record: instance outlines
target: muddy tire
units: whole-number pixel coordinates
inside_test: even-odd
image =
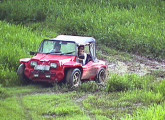
[[[80,86],[81,84],[81,71],[77,68],[73,69],[71,69],[67,71],[66,79],[66,83],[67,83],[69,88],[76,88]]]
[[[25,67],[25,66],[26,65],[22,64],[18,67],[17,74],[19,78],[23,84],[27,84],[30,83],[30,80],[26,77],[24,73]]]
[[[104,68],[101,68],[98,73],[96,78],[96,82],[103,85],[105,84],[106,76],[106,72]]]

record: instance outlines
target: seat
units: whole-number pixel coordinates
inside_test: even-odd
[[[86,64],[90,61],[92,61],[92,58],[90,54],[87,54],[87,57],[85,63]]]

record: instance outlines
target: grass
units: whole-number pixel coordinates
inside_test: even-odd
[[[37,119],[35,120],[42,119],[68,119],[75,119],[79,117],[81,117],[82,120],[85,119],[89,119],[88,116],[85,116],[84,113],[79,106],[78,106],[74,103],[74,99],[77,95],[78,96],[75,92],[66,93],[62,94],[61,93],[57,94],[54,93],[50,94],[50,92],[44,93],[48,90],[41,90],[41,88],[37,89],[36,87],[32,86],[27,86],[27,87],[7,88],[3,88],[6,89],[8,91],[9,95],[7,98],[0,99],[0,109],[1,107],[0,114],[0,119]],[[8,116],[7,112],[10,112],[10,116]],[[3,90],[1,89],[0,89],[1,91]],[[1,96],[1,92],[0,94]]]
[[[152,75],[158,78],[164,78],[165,76],[165,71],[162,70],[164,69],[160,70],[152,71],[151,74]]]
[[[156,91],[161,93],[163,96],[164,98],[165,96],[165,81],[161,81],[163,82],[160,82],[158,86],[155,87]]]
[[[144,90],[136,90],[132,91],[129,91],[124,93],[124,94],[120,99],[119,101],[126,101],[130,103],[143,103],[144,105],[153,104],[151,103],[156,103],[158,104],[164,101],[163,95],[162,94],[158,92],[153,92],[151,89],[150,91]]]
[[[0,83],[4,85],[4,86],[19,85],[20,85],[20,83],[16,74],[16,71],[19,65],[19,59],[24,58],[30,57],[29,52],[30,51],[36,51],[38,48],[42,40],[42,36],[40,36],[36,33],[29,31],[31,30],[20,25],[14,25],[4,22],[0,21],[0,27],[1,25],[0,34],[1,34],[0,39],[1,43],[0,41],[1,46],[0,51]]]
[[[163,29],[164,31],[164,13],[164,9],[163,8],[165,4],[164,1],[156,0],[158,1],[153,0],[149,1],[136,0],[130,1],[126,0],[122,1],[123,0],[99,1],[93,1],[89,0],[88,2],[82,1],[67,1],[65,0],[62,2],[50,0],[48,1],[42,0],[32,1],[34,0],[15,1],[7,0],[0,3],[0,21],[1,30],[0,31],[1,36],[0,37],[1,42],[0,43],[1,46],[0,51],[0,66],[1,70],[0,75],[0,83],[6,86],[8,86],[16,84],[20,84],[16,75],[15,72],[18,67],[19,63],[18,62],[20,58],[29,57],[29,51],[37,51],[40,43],[43,38],[50,38],[54,37],[58,34],[66,34],[77,35],[92,36],[96,38],[99,45],[99,49],[102,49],[98,53],[98,57],[113,62],[119,59],[123,61],[127,61],[132,59],[130,55],[125,53],[126,52],[134,53],[148,56],[149,57],[160,58],[164,58],[164,43],[165,45]],[[110,55],[110,57],[101,54],[104,53],[107,55]],[[126,51],[124,52],[119,52],[118,50]],[[83,4],[83,7],[80,5]],[[9,74],[10,71],[11,77]]]
[[[28,55],[30,50],[32,51],[37,50],[42,40],[42,37],[32,32],[27,28],[22,27],[24,26],[18,25],[12,25],[8,23],[0,21],[0,25],[1,27],[0,31],[1,35],[0,39],[1,41],[1,51],[0,65],[2,65],[2,67],[7,67],[5,68],[11,69],[11,68],[15,69],[18,67],[18,63],[19,59],[25,57],[29,57],[29,55]],[[6,46],[8,47],[6,50]]]
[[[90,82],[84,82],[78,89],[78,91],[87,92],[95,92],[99,91],[104,90],[103,86],[99,86],[96,82],[92,81],[88,81]]]
[[[152,76],[142,76],[142,77],[135,74],[129,75],[120,76],[120,75],[115,74],[113,75],[109,78],[109,79],[107,83],[107,90],[108,92],[121,91],[131,90],[138,89],[147,89],[151,86],[149,84],[154,81],[154,77]]]
[[[165,43],[164,39],[165,35],[163,31],[164,31],[164,22],[165,2],[161,0],[152,0],[148,1],[138,0],[131,0],[133,1],[126,0],[90,1],[92,0],[84,1],[73,0],[69,1],[65,0],[61,2],[57,0],[55,1],[51,0],[47,1],[43,0],[32,0],[16,1],[8,0],[2,2],[0,6],[0,19],[13,23],[18,24],[29,26],[31,30],[36,31],[41,34],[48,33],[44,31],[52,31],[45,35],[49,36],[54,37],[54,34],[68,34],[77,35],[92,36],[96,38],[99,44],[103,44],[109,47],[128,52],[133,53],[144,55],[148,57],[153,57],[157,59],[161,59],[165,58],[164,53],[164,49]]]
[[[97,57],[100,59],[102,59],[109,62],[123,61],[123,62],[127,61],[131,61],[133,58],[131,55],[125,52],[123,52],[116,50],[112,48],[110,48],[104,45],[98,45],[97,48],[98,49],[97,53]]]
[[[133,120],[131,119],[137,120],[141,119],[150,120],[163,120],[165,117],[165,105],[164,104],[160,105],[155,104],[150,106],[149,107],[149,108],[142,109],[138,109],[138,111],[131,116],[129,115],[124,119],[128,120]]]
[[[16,97],[13,97],[5,99],[5,101],[0,100],[0,118],[3,119],[9,120],[12,119],[16,119],[18,120],[25,119],[25,115],[22,110],[21,105],[20,107],[19,102]],[[10,116],[9,114],[10,112]]]
[[[52,87],[48,87],[41,85],[32,85],[21,87],[6,87],[0,86],[0,96],[6,95],[0,99],[0,109],[1,107],[0,119],[12,119],[10,118],[17,119],[36,119],[34,120],[42,119],[46,120],[49,119],[53,120],[54,119],[60,119],[58,120],[67,119],[72,120],[80,118],[80,119],[85,120],[102,119],[100,120],[109,119],[115,119],[113,120],[122,119],[139,119],[140,116],[147,119],[156,117],[159,115],[163,115],[157,118],[162,120],[164,113],[162,110],[164,110],[164,90],[163,92],[164,85],[164,81],[162,81],[158,84],[152,79],[146,84],[154,84],[158,87],[153,88],[145,85],[141,85],[140,89],[138,84],[134,86],[137,80],[137,84],[139,80],[138,77],[143,82],[148,79],[153,77],[140,77],[134,75],[130,76],[122,76],[123,79],[129,78],[133,78],[134,82],[130,82],[134,87],[130,86],[129,85],[129,81],[127,81],[128,86],[127,90],[123,89],[119,91],[112,92],[108,92],[103,88],[98,90],[99,86],[96,87],[97,84],[92,83],[86,84],[88,83],[83,83],[79,90],[73,91],[66,90],[66,86],[59,86],[55,85]],[[7,115],[7,110],[13,111],[10,116]],[[154,111],[156,111],[159,113],[154,114]],[[111,84],[112,87],[116,85]],[[144,111],[147,115],[145,117]],[[106,87],[109,85],[108,83]]]
[[[3,87],[2,86],[0,83],[0,98],[4,98],[4,97],[8,96],[8,94],[7,90]]]
[[[154,77],[164,77],[164,71],[159,71],[153,72],[150,76],[124,75],[126,76],[112,75],[109,79],[105,89],[94,83],[85,83],[76,91],[71,91],[66,88],[66,86],[59,86],[55,85],[51,89],[50,87],[46,88],[39,85],[34,85],[19,87],[14,85],[21,85],[21,82],[17,79],[16,70],[18,67],[20,58],[29,57],[29,51],[37,51],[40,43],[43,38],[51,38],[57,36],[57,34],[68,34],[75,35],[92,36],[96,38],[99,45],[98,57],[113,62],[119,59],[122,61],[127,61],[132,59],[131,55],[124,53],[126,52],[138,54],[157,59],[165,59],[165,36],[164,31],[165,5],[165,1],[161,0],[152,0],[148,1],[136,0],[119,0],[97,1],[87,0],[89,1],[73,0],[68,1],[66,0],[61,1],[55,0],[23,0],[0,0],[0,35],[0,92],[0,119],[10,120],[13,119],[20,120],[22,119],[27,120],[31,119],[38,120],[42,119],[47,120],[52,120],[54,119],[61,120],[65,119],[70,120],[80,119],[84,120],[97,119],[101,120],[116,119],[136,119],[155,119],[162,120],[165,118],[164,105],[165,94],[164,92],[165,84],[164,80],[158,81]]]
[[[24,98],[23,102],[25,103],[25,107],[31,111],[35,113],[39,116],[47,116],[45,115],[51,116],[55,115],[56,117],[65,116],[69,116],[80,115],[78,114],[82,115],[83,113],[79,107],[74,104],[70,98],[71,96],[72,98],[74,94],[72,95],[66,94],[68,95],[62,94],[64,95],[59,94],[57,95],[54,94],[50,95],[42,95],[28,96]],[[32,102],[30,104],[30,101],[34,101]]]

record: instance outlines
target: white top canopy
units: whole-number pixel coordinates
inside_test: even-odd
[[[71,41],[77,43],[79,45],[85,45],[91,43],[95,43],[95,39],[92,37],[86,37],[78,36],[64,35],[61,35],[57,36],[58,37],[51,39],[54,40],[58,40],[67,41]]]

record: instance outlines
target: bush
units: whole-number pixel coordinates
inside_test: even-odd
[[[144,76],[142,77],[134,74],[132,75],[126,75],[122,76],[115,74],[111,76],[107,83],[107,91],[110,92],[119,91],[123,91],[135,89],[147,89],[149,86],[149,82],[153,81],[155,79],[151,76]]]

